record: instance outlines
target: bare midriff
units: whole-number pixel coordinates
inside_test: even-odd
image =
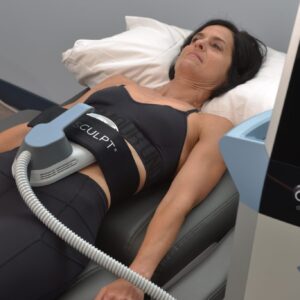
[[[108,207],[110,206],[111,200],[109,189],[108,185],[106,181],[103,173],[100,166],[96,163],[93,163],[93,164],[79,171],[80,173],[84,174],[89,177],[93,180],[102,188],[106,195],[108,203]],[[128,143],[127,144],[128,146],[131,151],[132,155],[137,167],[139,174],[139,185],[136,192],[137,192],[142,189],[145,183],[146,177],[146,171],[144,166],[139,156],[133,147]]]

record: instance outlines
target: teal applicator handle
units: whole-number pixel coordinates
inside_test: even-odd
[[[36,125],[26,136],[18,152],[17,157],[23,151],[27,150],[32,154],[31,163],[31,169],[45,169],[63,160],[72,154],[72,145],[65,135],[64,130],[67,127],[83,115],[94,110],[94,108],[84,103],[81,103],[74,106],[50,122]]]

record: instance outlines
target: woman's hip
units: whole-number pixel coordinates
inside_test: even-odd
[[[0,154],[0,249],[0,283],[1,299],[44,299],[48,299],[60,292],[83,270],[88,260],[76,251],[67,245],[45,227],[33,214],[25,204],[18,191],[10,170],[15,151]],[[106,210],[106,203],[105,194],[95,182],[83,174],[76,173],[53,184],[44,187],[34,188],[34,192],[47,209],[72,230],[91,243],[95,242],[98,229]]]

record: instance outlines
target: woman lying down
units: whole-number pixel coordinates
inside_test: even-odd
[[[91,243],[95,243],[97,232],[102,220],[112,203],[119,201],[125,201],[132,195],[169,179],[173,180],[168,191],[159,205],[149,225],[143,241],[136,256],[130,265],[132,269],[150,280],[159,263],[170,248],[188,213],[205,198],[217,183],[225,171],[225,167],[218,145],[220,138],[232,127],[232,123],[223,117],[201,113],[201,107],[204,102],[229,90],[254,77],[261,65],[265,54],[265,46],[246,32],[238,30],[232,23],[222,20],[212,20],[200,27],[187,38],[174,64],[170,69],[170,82],[156,89],[145,88],[120,75],[109,78],[92,88],[74,103],[85,102],[95,108],[96,112],[108,117],[116,123],[125,146],[119,154],[121,158],[127,155],[125,159],[118,159],[105,166],[100,161],[54,183],[46,186],[34,188],[35,193],[42,202],[55,216],[79,235]],[[30,129],[25,123],[0,133],[0,242],[0,299],[55,299],[66,290],[82,271],[88,263],[87,259],[67,245],[45,227],[31,212],[21,198],[11,173],[11,166],[17,150],[23,139]],[[143,292],[125,280],[119,279],[99,290],[94,300],[119,299],[131,299],[140,300],[144,298]],[[31,122],[30,127],[50,117],[45,113]],[[72,136],[75,140],[78,132],[74,131]],[[118,170],[126,170],[123,175]]]

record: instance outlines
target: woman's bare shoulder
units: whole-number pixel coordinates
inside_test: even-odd
[[[210,133],[212,134],[213,132],[218,133],[216,132],[222,133],[226,132],[232,128],[234,127],[233,123],[228,119],[224,117],[212,114],[199,112],[197,115],[198,121],[198,125],[200,129],[200,132],[205,133],[205,132]]]
[[[233,125],[232,121],[227,118],[226,118],[222,116],[210,113],[206,113],[199,111],[198,115],[197,113],[199,120],[199,122],[208,123],[215,122],[223,124],[227,123],[229,125],[233,126]]]

